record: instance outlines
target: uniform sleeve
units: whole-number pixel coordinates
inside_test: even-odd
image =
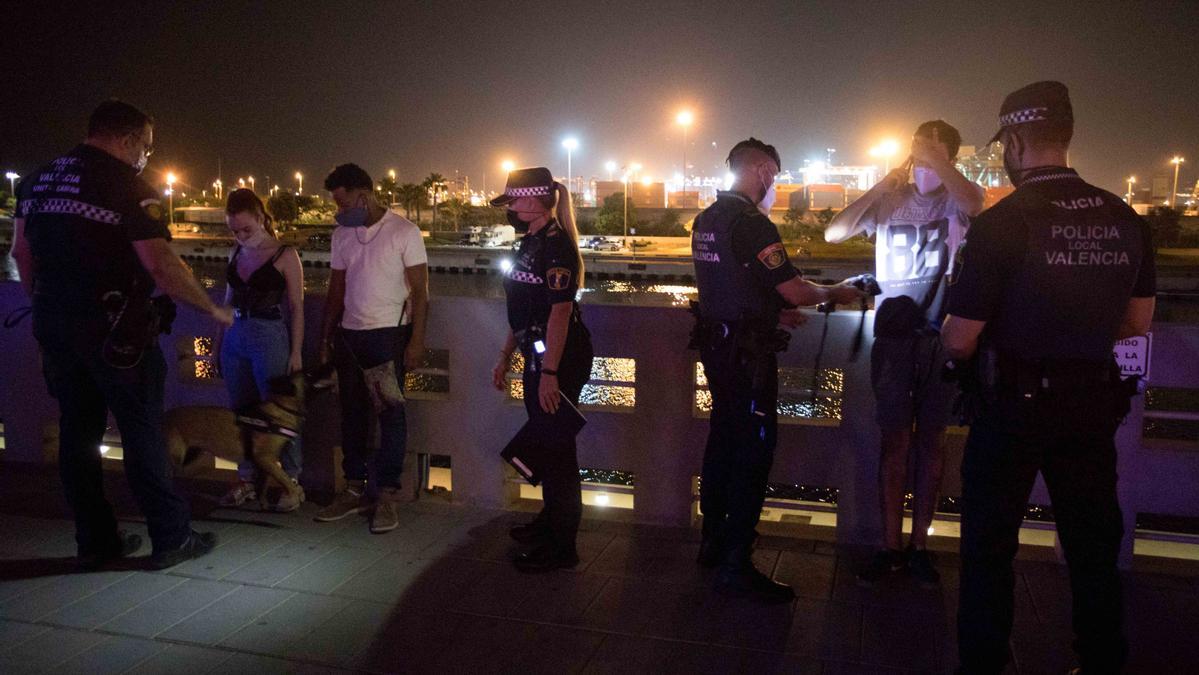
[[[1141,220],[1144,244],[1143,248],[1144,252],[1136,281],[1133,290],[1132,297],[1147,298],[1156,296],[1156,274],[1155,251],[1153,243],[1151,229],[1145,221]]]
[[[578,291],[580,261],[577,246],[570,236],[560,231],[556,231],[546,235],[545,268],[545,280],[550,304],[573,301]]]
[[[428,263],[427,254],[422,234],[418,227],[410,223],[406,223],[401,234],[401,256],[404,267],[409,268]]]
[[[970,320],[987,321],[992,318],[1002,299],[1005,286],[1012,271],[1020,265],[1020,252],[1013,249],[1013,242],[1023,243],[1023,237],[1014,237],[1010,229],[1004,232],[995,218],[980,217],[971,225],[964,243],[954,258],[954,267],[947,286],[947,313]]]
[[[330,266],[332,270],[345,271],[347,266],[342,254],[342,246],[339,240],[344,228],[335,228],[330,240]]]
[[[742,218],[734,227],[732,238],[732,247],[738,263],[747,266],[753,275],[764,287],[771,288],[800,275],[791,263],[777,229],[769,219],[759,214],[750,217]]]
[[[126,238],[131,242],[158,238],[170,240],[171,236],[166,224],[167,220],[166,208],[155,190],[139,178],[129,194],[122,201],[122,224]]]

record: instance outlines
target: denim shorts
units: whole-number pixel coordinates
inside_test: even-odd
[[[942,376],[943,366],[949,359],[937,333],[923,333],[907,337],[876,337],[871,351],[871,381],[876,400],[876,421],[883,430],[910,428],[913,424],[926,428],[943,428],[948,425],[957,393],[957,383],[945,381]]]

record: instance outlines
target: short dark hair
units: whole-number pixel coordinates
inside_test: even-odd
[[[343,188],[348,190],[359,189],[372,190],[374,185],[372,178],[364,169],[353,163],[348,163],[337,166],[324,180],[324,188],[330,192],[338,188]]]
[[[95,138],[105,137],[112,138],[121,138],[130,134],[142,132],[146,126],[155,124],[153,118],[134,106],[116,99],[110,99],[100,104],[90,116],[88,128],[88,138]]]
[[[961,145],[961,136],[959,131],[954,127],[943,120],[939,119],[925,122],[918,127],[914,136],[932,139],[935,130],[939,141],[945,145],[949,154],[948,159],[952,160],[956,158]]]
[[[1017,134],[1027,144],[1034,147],[1049,146],[1068,146],[1072,138],[1073,130],[1073,120],[1043,120],[1018,125],[1007,129],[1008,133]]]
[[[731,170],[735,170],[740,167],[749,151],[758,151],[770,156],[781,169],[782,165],[780,156],[775,147],[767,144],[755,138],[751,137],[736,144],[730,151],[726,159],[726,162]]]

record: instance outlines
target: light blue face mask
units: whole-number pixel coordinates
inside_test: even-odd
[[[335,221],[339,226],[354,228],[366,226],[369,213],[366,206],[356,206],[338,212],[334,215]]]

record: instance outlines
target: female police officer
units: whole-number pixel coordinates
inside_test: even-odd
[[[582,284],[583,266],[568,188],[554,181],[549,169],[538,167],[509,172],[505,193],[490,202],[495,206],[507,206],[507,217],[518,233],[523,233],[515,263],[505,277],[509,329],[492,375],[495,388],[503,390],[511,353],[519,346],[526,362],[522,379],[525,407],[531,419],[538,415],[557,413],[562,395],[576,405],[582,388],[589,378],[593,353],[589,333],[583,323],[575,297]],[[515,566],[526,573],[573,567],[578,563],[575,541],[582,511],[580,479],[574,437],[549,441],[547,464],[541,470],[545,507],[531,523],[511,529],[512,538],[535,547],[517,556]]]

